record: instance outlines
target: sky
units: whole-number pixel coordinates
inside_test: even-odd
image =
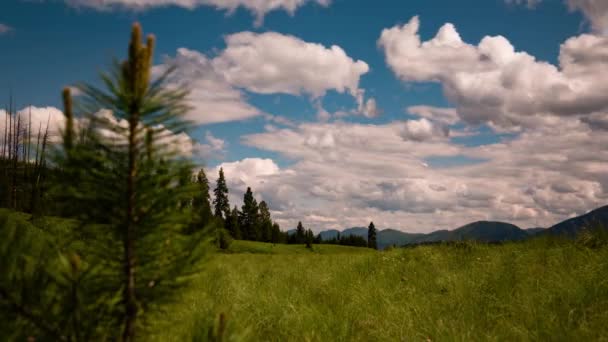
[[[99,84],[99,72],[125,57],[131,23],[136,21],[157,37],[154,70],[176,66],[170,85],[190,88],[188,118],[194,124],[189,136],[179,137],[184,151],[206,170],[213,187],[220,167],[225,170],[232,205],[241,205],[243,193],[249,185],[259,201],[267,201],[273,217],[284,229],[291,229],[300,221],[313,231],[369,225],[412,232],[452,229],[477,220],[509,221],[523,228],[551,225],[608,203],[608,193],[608,55],[608,1],[600,0],[65,0],[2,0],[0,7],[0,106],[7,107],[11,96],[20,113],[32,113],[34,124],[50,122],[52,131],[62,126],[60,89],[83,82]]]

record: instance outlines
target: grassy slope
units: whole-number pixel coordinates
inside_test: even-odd
[[[355,341],[440,340],[608,340],[608,251],[608,247],[589,249],[571,243],[545,239],[497,246],[463,244],[459,246],[429,246],[380,252],[337,246],[315,246],[313,253],[302,246],[273,245],[239,241],[234,243],[230,253],[218,253],[209,261],[207,271],[194,280],[178,302],[168,307],[165,315],[155,317],[154,341],[185,341],[193,331],[203,331],[221,311],[228,316],[228,334],[248,340],[278,341],[293,340]]]
[[[608,254],[608,245],[593,250],[568,241],[545,238],[526,242],[494,246],[463,243],[455,246],[437,245],[378,252],[361,248],[327,245],[315,246],[312,252],[303,246],[277,245],[240,241],[235,242],[228,253],[216,253],[206,263],[207,271],[197,276],[176,302],[166,307],[166,314],[153,314],[153,336],[145,340],[168,341],[185,341],[195,332],[205,330],[221,311],[228,316],[228,334],[248,340],[280,341],[322,340],[326,341],[447,340],[608,340]],[[43,221],[44,230],[56,237],[64,235],[73,222],[57,218],[50,218]],[[25,220],[29,215],[12,213]]]

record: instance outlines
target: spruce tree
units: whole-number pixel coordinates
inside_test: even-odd
[[[273,223],[271,233],[271,242],[274,243],[278,243],[285,242],[287,241],[283,241],[283,235],[280,229],[280,228],[279,224],[275,223]]]
[[[219,218],[227,218],[230,211],[230,207],[228,197],[228,189],[224,175],[223,168],[220,168],[219,175],[216,188],[214,190],[215,199],[213,200],[214,208],[214,215]]]
[[[39,251],[46,251],[43,258],[35,249],[26,252],[36,254],[36,266],[20,271],[14,268],[30,295],[23,297],[18,293],[10,293],[2,286],[4,277],[0,275],[0,299],[7,299],[12,308],[18,308],[20,318],[43,340],[65,340],[69,341],[110,340],[133,341],[146,323],[145,314],[171,297],[183,276],[196,270],[202,246],[199,233],[194,237],[182,234],[190,224],[191,213],[189,208],[180,209],[180,204],[192,198],[194,189],[190,181],[182,185],[181,176],[192,170],[192,165],[178,154],[178,147],[159,141],[167,131],[178,133],[186,131],[187,124],[182,118],[188,108],[185,104],[186,91],[168,88],[165,84],[173,69],[168,69],[155,78],[151,77],[155,39],[149,35],[146,45],[142,44],[142,29],[136,23],[132,30],[127,60],[114,65],[112,72],[102,75],[102,89],[87,84],[78,86],[83,95],[73,100],[64,98],[70,116],[78,112],[87,124],[78,136],[72,132],[73,120],[68,118],[63,148],[56,151],[53,162],[63,176],[54,192],[57,199],[69,204],[69,211],[78,223],[72,233],[79,246],[70,250],[69,245],[48,253],[58,244],[45,242]],[[0,260],[8,249],[0,246]]]
[[[297,244],[300,244],[305,243],[306,237],[306,232],[301,222],[298,222],[297,229],[296,227],[295,239]]]
[[[254,197],[250,187],[248,187],[246,192],[244,196],[239,225],[245,239],[253,241],[257,241],[259,237],[258,227],[259,218],[258,205],[256,200]]]
[[[210,223],[212,216],[209,191],[209,183],[203,168],[201,168],[196,177],[197,192],[193,200],[193,209],[195,217],[195,223],[201,228]]]
[[[377,249],[377,232],[373,222],[370,222],[368,229],[367,247],[375,249]]]
[[[243,238],[239,224],[239,218],[240,214],[236,205],[235,205],[227,220],[226,219],[225,227],[226,229],[232,237],[233,238],[239,240]]]
[[[312,249],[312,246],[314,238],[314,235],[311,229],[307,229],[305,235],[306,248]]]
[[[260,232],[261,237],[260,241],[266,242],[270,242],[272,237],[272,225],[273,225],[270,212],[268,207],[265,201],[261,201],[259,205],[259,220],[258,225]]]

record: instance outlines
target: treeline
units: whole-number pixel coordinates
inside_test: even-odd
[[[370,222],[369,227],[368,225],[367,239],[362,236],[351,234],[345,236],[337,232],[336,236],[326,240],[322,239],[321,232],[316,236],[314,240],[315,243],[342,245],[346,246],[361,247],[365,247],[370,248],[377,249],[377,231],[373,222]]]
[[[223,168],[220,168],[216,185],[213,191],[214,199],[210,198],[209,192],[210,188],[209,181],[203,169],[198,172],[195,181],[198,193],[192,201],[193,211],[197,218],[193,220],[195,229],[201,229],[214,221],[218,227],[216,240],[219,246],[223,248],[227,247],[231,239],[278,243],[285,243],[289,240],[287,233],[281,231],[279,224],[272,220],[269,207],[265,201],[257,202],[250,187],[246,191],[243,198],[243,204],[240,209],[236,205],[231,209],[228,197],[229,192],[224,173]]]
[[[359,247],[364,247],[377,249],[377,232],[373,222],[369,223],[367,239],[361,236],[353,235],[341,236],[339,232],[336,237],[324,240],[319,232],[316,236],[311,229],[306,229],[300,220],[294,233],[281,231],[279,224],[272,220],[269,208],[266,202],[262,201],[258,204],[249,186],[246,191],[243,198],[243,204],[240,209],[236,205],[231,209],[228,197],[229,190],[226,181],[223,168],[220,168],[216,185],[213,191],[214,197],[212,201],[209,194],[210,189],[209,181],[203,169],[199,171],[194,181],[197,186],[198,194],[191,203],[197,218],[193,220],[195,228],[201,228],[213,222],[221,229],[216,232],[216,240],[218,247],[227,248],[232,239],[274,243],[305,244],[309,249],[314,244],[330,244]]]

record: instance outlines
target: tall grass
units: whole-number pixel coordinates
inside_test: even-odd
[[[224,340],[297,341],[374,341],[435,340],[608,340],[608,245],[595,243],[593,248],[568,240],[546,238],[526,242],[492,246],[479,244],[438,245],[378,252],[335,246],[315,246],[316,251],[307,251],[304,246],[274,246],[268,244],[235,242],[230,253],[217,254],[207,268],[177,302],[166,308],[166,314],[154,316],[156,323],[150,339],[158,341],[181,341],[194,338],[207,338],[207,329],[217,323],[218,314],[224,313],[226,323]]]

